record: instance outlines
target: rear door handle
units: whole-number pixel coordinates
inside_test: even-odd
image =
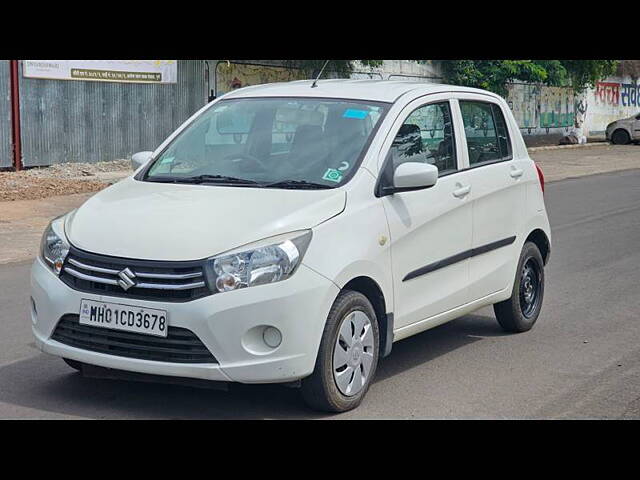
[[[523,169],[520,169],[514,166],[513,165],[510,171],[510,176],[515,179],[520,177],[523,175],[524,171]]]
[[[457,184],[456,185],[457,189],[452,192],[454,197],[458,198],[462,198],[468,194],[470,193],[471,187],[470,185],[464,186],[463,186],[459,183]]]

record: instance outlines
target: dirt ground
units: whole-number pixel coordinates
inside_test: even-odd
[[[125,160],[117,160],[112,162],[65,164],[58,164],[50,167],[36,168],[15,172],[0,172],[0,202],[9,201],[38,199],[73,194],[95,192],[100,190],[111,184],[114,176],[118,179],[131,173],[130,162]]]

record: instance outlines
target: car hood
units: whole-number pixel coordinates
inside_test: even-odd
[[[632,115],[631,117],[620,119],[610,123],[607,127],[610,127],[622,124],[629,124],[635,122],[635,117],[637,114],[636,115]]]
[[[168,184],[137,181],[130,177],[94,195],[66,219],[65,232],[72,245],[85,251],[126,258],[173,261],[202,259],[272,236],[312,227],[342,212],[346,202],[346,192],[337,189],[319,190],[302,190],[215,186],[209,185]]]

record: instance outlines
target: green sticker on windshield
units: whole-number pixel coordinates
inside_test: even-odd
[[[324,174],[322,178],[324,180],[330,181],[332,182],[339,183],[342,179],[342,174],[339,170],[331,168],[328,168],[326,172]]]

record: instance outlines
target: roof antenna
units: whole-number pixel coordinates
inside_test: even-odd
[[[324,64],[315,80],[314,81],[311,86],[311,88],[313,88],[317,87],[317,82],[321,76],[326,66],[329,62],[329,60],[326,60]]]

